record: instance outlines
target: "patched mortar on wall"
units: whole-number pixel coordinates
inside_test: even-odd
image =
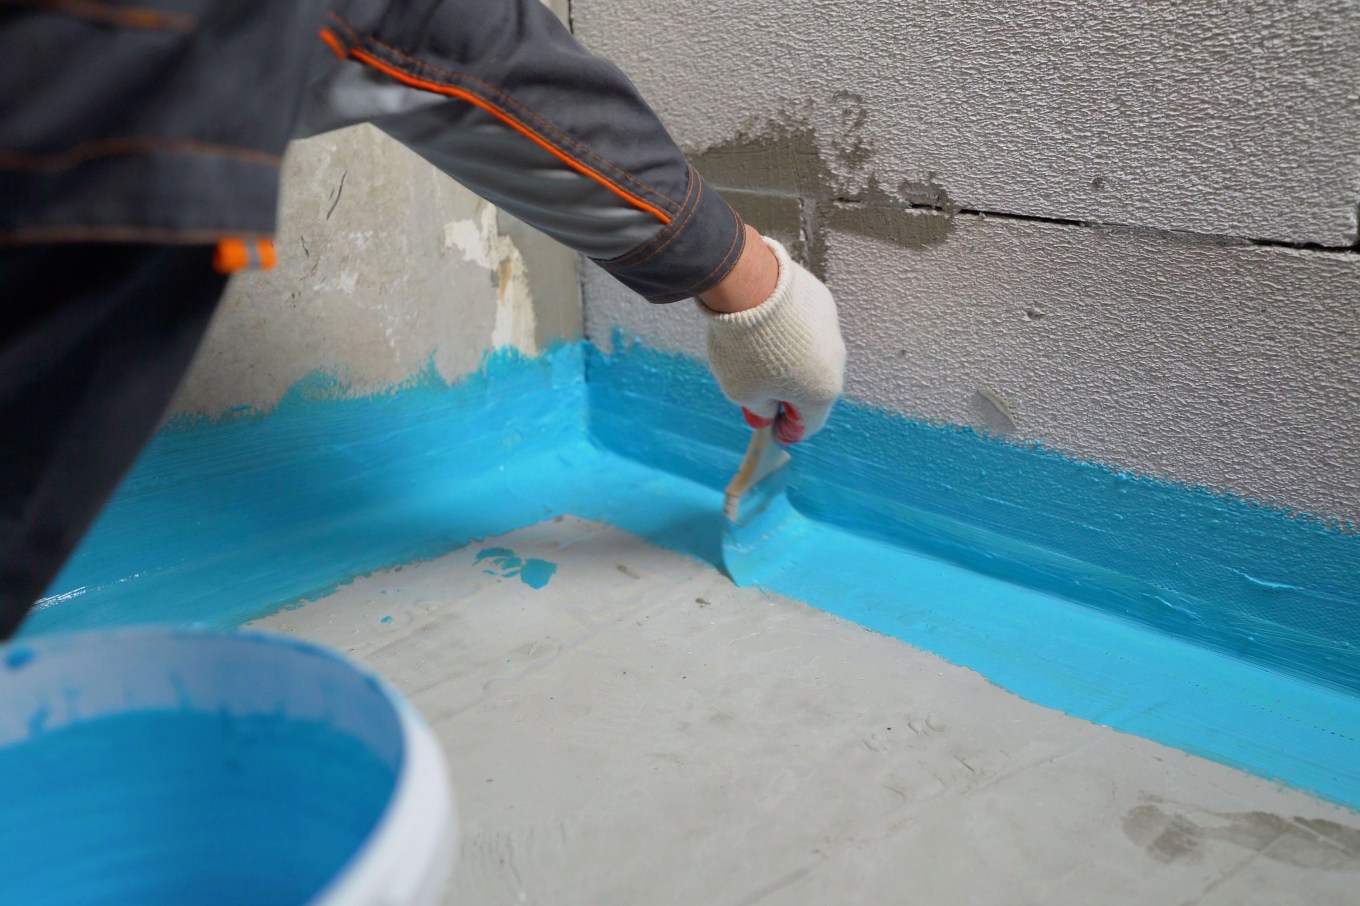
[[[836,95],[857,95],[868,114],[862,131],[874,140],[881,182],[924,181],[929,172],[963,208],[1347,247],[1357,239],[1355,204],[1360,183],[1360,98],[1353,67],[1360,54],[1360,9],[1346,0],[1270,0],[1231,7],[1161,2],[1117,5],[1083,0],[1027,0],[1002,6],[957,0],[921,5],[879,0],[849,8],[808,0],[780,3],[776,11],[758,0],[682,0],[646,8],[623,0],[575,0],[572,13],[576,32],[591,49],[620,63],[689,151],[720,146],[750,129],[752,111],[803,111],[808,100],[824,150],[844,126]]]
[[[244,274],[233,280],[205,344],[171,411],[214,415],[241,407],[269,409],[301,377],[319,369],[335,375],[358,393],[399,383],[431,364],[449,382],[477,368],[490,348],[509,345],[531,356],[555,341],[579,337],[581,316],[573,255],[557,244],[482,201],[373,127],[363,126],[292,143],[285,162],[278,240],[279,265],[273,272]]]

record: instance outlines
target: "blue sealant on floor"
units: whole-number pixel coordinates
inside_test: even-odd
[[[525,584],[535,589],[541,589],[547,585],[557,570],[557,565],[549,561],[538,558],[521,558],[511,550],[504,548],[486,548],[479,552],[474,562],[481,563],[489,560],[495,569],[486,569],[485,572],[505,578],[518,578]]]
[[[178,418],[157,435],[23,631],[31,633],[135,623],[173,622],[210,626],[234,626],[288,603],[318,598],[353,578],[388,566],[438,556],[480,538],[538,522],[558,512],[511,464],[552,457],[560,442],[586,436],[582,348],[563,345],[534,360],[509,351],[489,355],[480,371],[449,387],[430,366],[403,385],[378,394],[350,397],[346,386],[322,374],[303,379],[270,413],[240,413],[219,420]]]
[[[132,712],[98,718],[36,733],[23,743],[0,746],[0,862],[5,902],[52,904],[116,903],[159,904],[295,904],[310,901],[350,859],[374,828],[392,793],[396,774],[365,746],[328,724],[273,716],[248,716],[185,710]]]
[[[966,665],[1033,701],[1205,756],[1360,807],[1360,610],[1353,585],[1360,574],[1360,533],[1232,497],[1134,476],[1051,453],[846,403],[823,435],[795,451],[789,487],[794,511],[757,569],[760,584]],[[431,371],[392,392],[354,399],[321,377],[306,381],[269,414],[173,424],[158,437],[25,632],[154,620],[230,625],[310,597],[374,569],[428,557],[563,513],[609,523],[715,565],[721,564],[722,487],[736,467],[747,433],[699,362],[617,340],[612,356],[587,346],[561,346],[536,359],[497,352],[477,374],[449,387]]]

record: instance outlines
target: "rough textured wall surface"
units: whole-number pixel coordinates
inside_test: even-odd
[[[703,170],[752,224],[780,239],[829,282],[842,307],[850,355],[847,391],[856,398],[930,421],[964,424],[1144,473],[1360,523],[1360,255],[1353,244],[1360,173],[1360,86],[1348,71],[1360,56],[1360,7],[1329,0],[1228,5],[1057,3],[872,4],[855,7],[802,0],[771,10],[740,0],[716,6],[686,0],[646,11],[618,0],[575,0],[573,19],[586,44],[623,64]],[[583,278],[588,336],[607,346],[616,327],[665,348],[703,355],[702,324],[690,305],[652,308],[588,269]]]
[[[1360,87],[1354,67],[1360,56],[1360,8],[1348,0],[1295,0],[1111,3],[1100,0],[1034,0],[1005,4],[960,0],[936,2],[796,0],[773,5],[755,0],[680,0],[662,5],[613,0],[575,0],[572,21],[585,44],[622,64],[690,151],[733,164],[733,155],[797,158],[815,141],[841,195],[862,192],[875,173],[882,188],[904,199],[943,202],[971,209],[1333,245],[1356,241],[1356,206],[1360,194]],[[793,175],[751,163],[789,190]]]
[[[579,337],[581,317],[573,254],[477,198],[399,144],[366,125],[293,143],[286,158],[280,228],[276,240],[280,261],[274,272],[244,274],[233,280],[208,337],[171,410],[214,415],[237,406],[271,407],[294,382],[317,368],[337,374],[358,392],[399,382],[431,363],[450,381],[476,368],[489,348],[511,344],[532,355],[554,340]]]

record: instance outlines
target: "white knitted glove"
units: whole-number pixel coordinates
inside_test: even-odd
[[[710,367],[726,397],[741,406],[751,426],[760,428],[774,421],[776,439],[785,444],[796,443],[822,429],[832,406],[842,391],[846,352],[839,328],[836,305],[827,287],[803,267],[792,261],[782,244],[765,237],[779,264],[778,284],[769,298],[758,306],[741,312],[721,314],[704,309],[709,315],[708,350]]]

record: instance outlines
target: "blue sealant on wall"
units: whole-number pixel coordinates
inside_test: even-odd
[[[325,375],[312,375],[293,387],[270,413],[240,413],[220,419],[179,418],[158,434],[23,631],[29,633],[139,622],[168,622],[228,627],[269,612],[286,602],[319,597],[345,581],[383,567],[439,555],[479,538],[536,522],[554,513],[531,482],[521,490],[518,476],[502,468],[507,462],[533,459],[586,434],[582,347],[565,344],[531,360],[511,350],[489,354],[480,370],[450,387],[430,366],[404,384],[379,394],[351,397],[346,386]]]
[[[1360,531],[1199,488],[1175,485],[1077,460],[1045,449],[984,437],[970,429],[927,424],[867,406],[842,402],[826,431],[796,449],[789,475],[789,499],[803,516],[862,535],[932,555],[997,578],[1067,597],[1193,642],[1360,693]],[[724,480],[720,462],[744,440],[701,362],[616,339],[613,357],[591,352],[588,362],[594,433],[613,450],[716,486]]]
[[[761,584],[966,665],[1034,701],[1360,806],[1359,610],[1351,584],[1360,572],[1360,533],[1203,490],[1149,480],[1051,453],[846,403],[823,435],[795,451],[789,491],[795,509],[760,570]],[[449,387],[430,374],[389,393],[354,399],[313,378],[268,414],[173,425],[160,435],[26,631],[151,620],[231,624],[326,590],[367,571],[427,556],[564,513],[609,523],[718,566],[721,561],[721,488],[736,467],[747,433],[700,363],[618,340],[611,356],[588,346],[561,347],[536,360],[499,352],[477,375]]]

